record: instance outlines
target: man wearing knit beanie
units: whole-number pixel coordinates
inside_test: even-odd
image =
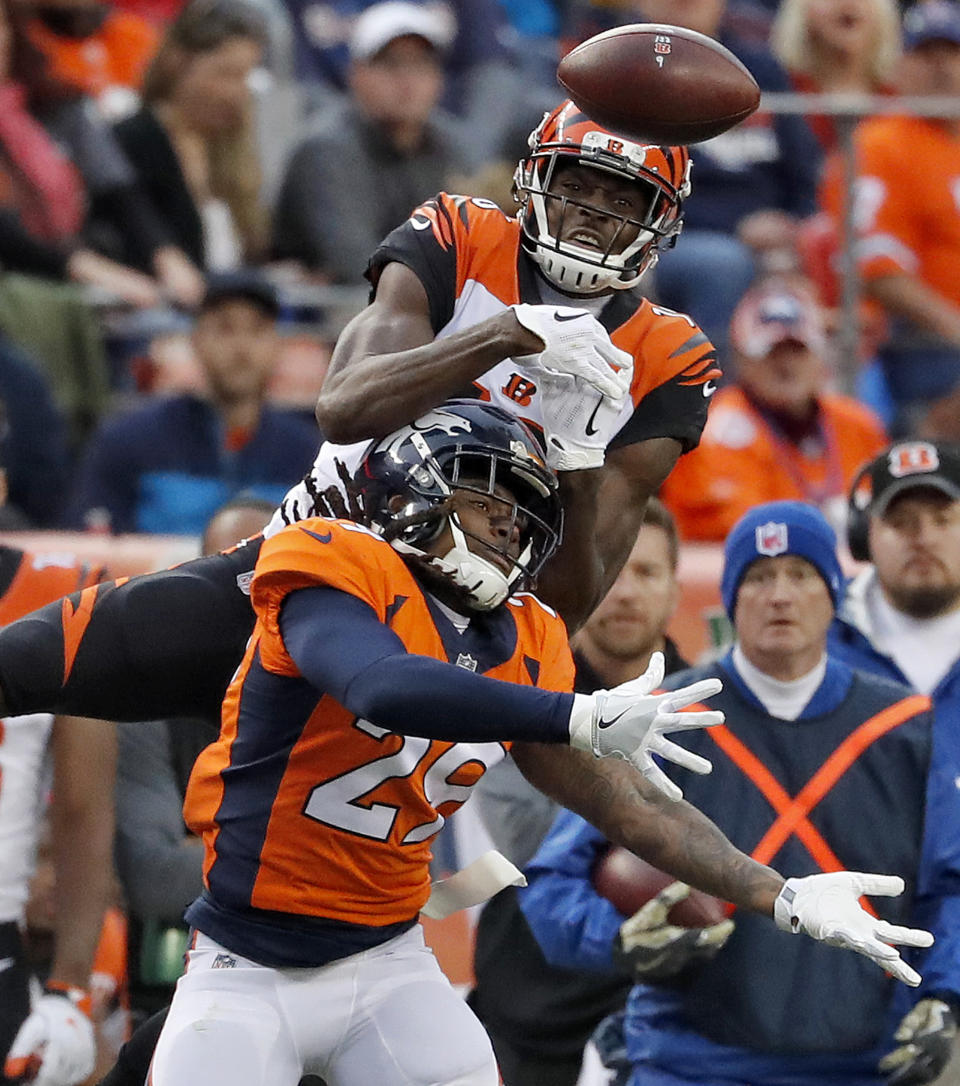
[[[834,532],[816,507],[788,500],[756,506],[736,523],[726,540],[721,592],[738,640],[725,658],[669,676],[666,687],[719,676],[724,688],[710,703],[725,712],[725,725],[685,735],[684,746],[714,763],[708,779],[682,769],[673,774],[688,800],[711,818],[745,852],[790,874],[842,880],[841,871],[873,870],[903,877],[909,887],[934,887],[931,914],[939,917],[956,858],[937,846],[925,821],[925,790],[931,745],[930,701],[900,685],[855,671],[829,653],[827,639],[843,586]],[[944,1066],[954,1022],[951,1006],[960,988],[960,957],[943,921],[922,967],[925,977],[936,976],[935,989],[902,1000],[882,976],[876,977],[835,950],[789,937],[739,910],[733,913],[734,933],[711,961],[679,961],[679,981],[667,986],[639,976],[628,1000],[623,1030],[603,1026],[594,1037],[599,1050],[621,1036],[635,1082],[650,1086],[730,1086],[738,1082],[757,1086],[813,1086],[841,1082],[895,1086],[932,1081]],[[598,968],[604,924],[616,930],[609,903],[597,896],[590,880],[597,833],[558,821],[526,872],[523,910],[549,961],[564,968]],[[871,909],[895,925],[912,925],[918,917],[912,893],[888,900],[867,889]],[[560,895],[568,902],[563,925],[545,923]],[[667,920],[661,920],[665,945],[671,945]],[[568,937],[572,930],[592,933],[581,941]],[[574,890],[570,878],[578,872],[584,882]],[[789,932],[785,914],[778,923]]]

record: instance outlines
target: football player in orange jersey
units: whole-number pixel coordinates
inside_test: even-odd
[[[83,1081],[94,1068],[95,1034],[89,1017],[91,968],[111,887],[112,871],[114,733],[100,722],[41,713],[0,719],[0,1060],[5,1061],[4,1081],[17,1079],[28,1070],[38,1086],[68,1086]],[[104,572],[64,554],[25,552],[5,544],[0,545],[0,624],[5,624],[79,586],[93,585]],[[50,976],[41,995],[32,999],[23,932],[29,885],[37,850],[48,760],[52,770],[51,823],[55,831],[52,854],[55,873],[54,941]]]
[[[877,922],[857,905],[857,877],[819,876],[789,880],[743,855],[679,796],[650,753],[703,773],[711,767],[663,737],[663,732],[717,724],[719,713],[676,711],[718,691],[716,679],[661,696],[652,692],[663,673],[661,654],[642,678],[593,694],[571,694],[573,667],[563,622],[523,588],[554,549],[561,520],[556,482],[531,431],[496,407],[455,400],[376,443],[354,478],[371,526],[313,517],[276,533],[262,548],[250,590],[258,624],[227,694],[219,740],[200,755],[188,788],[184,818],[205,842],[205,890],[186,912],[196,934],[153,1060],[150,1081],[157,1086],[197,1081],[226,1086],[293,1086],[305,1072],[320,1075],[329,1086],[496,1086],[498,1075],[489,1040],[424,945],[416,917],[429,898],[429,843],[485,770],[510,750],[530,780],[674,874],[786,925],[861,951],[910,984],[919,981],[890,944],[928,945],[929,935]],[[896,894],[903,884],[876,876],[872,891]]]
[[[684,148],[638,145],[596,125],[566,102],[538,125],[516,174],[520,214],[511,218],[487,201],[443,194],[422,206],[379,247],[370,264],[374,301],[343,331],[317,408],[326,435],[356,445],[324,445],[312,473],[287,497],[271,530],[317,512],[347,513],[337,497],[339,460],[355,470],[369,442],[464,390],[542,428],[559,478],[566,519],[563,545],[539,575],[539,591],[574,630],[616,575],[636,535],[647,496],[655,491],[681,452],[696,445],[719,374],[712,346],[691,318],[655,307],[634,289],[661,249],[677,240],[689,186],[689,156]],[[234,551],[98,590],[61,608],[52,608],[0,637],[0,692],[9,707],[21,713],[40,706],[124,721],[216,711],[254,622],[244,590],[258,554],[258,540]]]

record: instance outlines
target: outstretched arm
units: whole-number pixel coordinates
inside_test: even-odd
[[[775,870],[757,863],[734,846],[706,816],[684,801],[674,802],[665,798],[625,761],[593,758],[572,748],[520,743],[513,745],[512,754],[521,771],[533,785],[601,830],[608,840],[624,846],[674,877],[738,906],[772,916],[774,902],[785,881]]]

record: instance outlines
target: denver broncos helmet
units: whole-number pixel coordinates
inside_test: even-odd
[[[520,204],[519,217],[524,248],[553,285],[575,294],[591,294],[610,289],[631,289],[644,273],[656,263],[660,249],[674,245],[682,225],[682,201],[689,195],[691,162],[687,148],[641,144],[613,132],[592,121],[568,100],[546,115],[529,137],[530,153],[518,164],[514,177],[514,194]],[[551,233],[547,217],[548,200],[560,203],[560,235],[564,216],[572,198],[551,193],[552,180],[560,162],[575,162],[624,177],[637,185],[645,195],[646,212],[638,219],[621,216],[621,225],[603,253],[563,240]],[[640,228],[637,237],[624,247],[618,240],[627,226]]]
[[[530,582],[558,546],[562,528],[562,512],[556,476],[544,463],[542,448],[531,429],[499,407],[472,400],[452,400],[431,411],[372,445],[354,477],[368,525],[384,537],[402,555],[422,561],[463,588],[471,609],[488,611],[503,602],[511,591]],[[512,521],[499,554],[511,564],[509,573],[467,547],[468,535],[488,549],[492,545],[466,531],[448,501],[456,489],[492,496],[498,484],[513,493]],[[449,523],[454,545],[441,559],[426,554],[424,548],[433,542]],[[516,558],[506,553],[515,525],[520,533],[520,550]]]

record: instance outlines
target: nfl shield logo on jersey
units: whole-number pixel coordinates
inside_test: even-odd
[[[477,668],[477,660],[468,653],[460,653],[456,661],[456,666],[475,672]]]
[[[778,522],[768,522],[756,528],[756,549],[759,554],[770,556],[775,556],[786,552],[788,545],[788,531],[786,523]]]

